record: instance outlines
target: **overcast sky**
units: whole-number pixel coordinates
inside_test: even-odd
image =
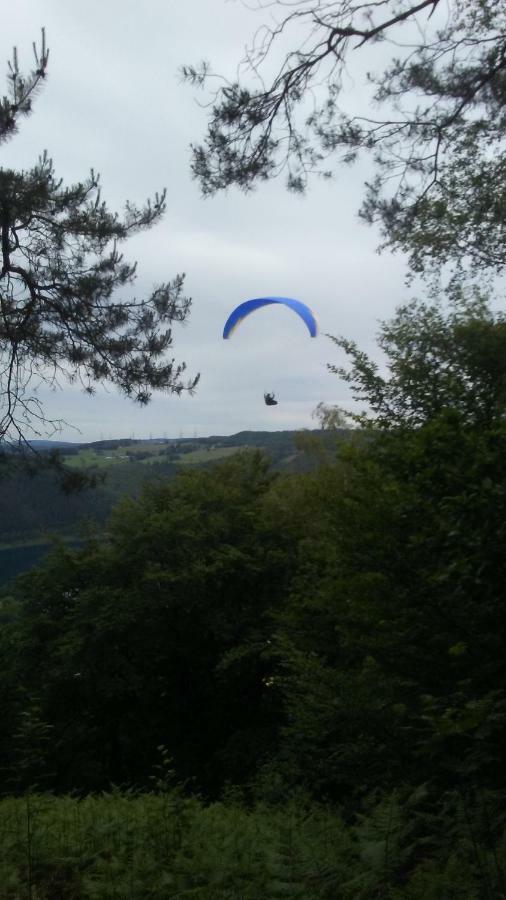
[[[273,430],[317,427],[311,414],[319,401],[348,405],[348,391],[325,365],[344,361],[325,334],[344,334],[374,355],[378,320],[387,318],[408,295],[404,286],[405,264],[402,257],[375,253],[380,235],[357,220],[364,179],[372,173],[366,161],[331,182],[313,182],[305,197],[288,194],[281,179],[265,184],[247,197],[235,189],[205,200],[191,174],[189,145],[205,136],[206,114],[197,101],[203,99],[179,78],[180,65],[210,59],[214,69],[232,77],[245,47],[266,15],[229,0],[148,0],[142,5],[132,0],[67,0],[15,0],[4,17],[0,43],[0,60],[5,67],[16,43],[22,71],[32,67],[31,45],[45,25],[50,52],[49,75],[29,118],[21,122],[18,134],[1,148],[2,167],[28,168],[46,148],[55,163],[56,174],[68,182],[84,178],[92,167],[101,174],[104,199],[118,211],[126,199],[139,203],[166,186],[169,207],[162,223],[122,246],[126,259],[138,261],[137,295],[185,271],[185,292],[194,301],[187,325],[174,327],[174,358],[186,361],[189,373],[201,372],[201,381],[195,397],[156,395],[148,407],[140,408],[113,389],[100,388],[92,399],[72,386],[42,397],[49,415],[67,420],[79,429],[63,428],[60,439],[90,441],[103,438],[227,434],[246,429]],[[223,324],[231,310],[245,298],[269,295],[294,296],[309,304],[320,322],[320,336],[311,340],[299,319],[287,309],[269,306],[243,322],[228,342],[221,339]],[[280,405],[267,408],[263,402],[263,390],[276,391]]]

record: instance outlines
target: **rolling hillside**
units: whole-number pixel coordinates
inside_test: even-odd
[[[104,480],[95,487],[69,494],[63,492],[53,471],[44,471],[32,476],[4,457],[0,475],[0,547],[6,548],[15,544],[35,544],[49,534],[77,536],[83,524],[101,526],[115,503],[124,495],[137,495],[144,482],[173,476],[182,466],[209,466],[243,449],[254,448],[262,450],[270,460],[274,469],[281,471],[300,471],[312,467],[314,460],[301,443],[313,441],[318,446],[328,445],[330,449],[335,443],[335,436],[318,431],[300,433],[295,431],[267,432],[248,431],[229,436],[216,436],[204,438],[136,440],[122,439],[84,444],[56,446],[63,462],[69,468],[102,475]],[[42,452],[50,451],[53,446],[46,446]]]

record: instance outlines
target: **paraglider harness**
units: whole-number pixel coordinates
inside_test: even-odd
[[[278,401],[274,399],[276,398],[275,397],[274,393],[270,393],[266,392],[264,394],[264,400],[266,405],[270,406],[277,405]]]

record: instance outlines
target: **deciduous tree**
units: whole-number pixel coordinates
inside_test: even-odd
[[[370,408],[360,421],[368,427],[360,440],[340,445],[339,462],[312,475],[315,491],[307,493],[307,529],[300,543],[290,598],[279,614],[279,671],[289,715],[284,752],[286,770],[318,791],[344,797],[349,791],[432,781],[440,792],[458,785],[461,790],[506,790],[496,763],[506,747],[505,661],[502,648],[506,633],[504,541],[506,537],[506,432],[504,380],[505,334],[504,315],[492,312],[483,299],[462,300],[448,309],[420,303],[403,308],[381,331],[388,372],[385,376],[353,345],[345,345],[352,359],[347,378]]]
[[[79,552],[62,548],[42,568],[18,579],[3,641],[7,684],[24,686],[39,698],[41,718],[53,726],[58,739],[50,749],[50,768],[58,774],[53,784],[60,789],[98,789],[112,782],[145,782],[157,756],[156,747],[163,744],[174,759],[179,777],[194,777],[202,788],[212,792],[226,781],[239,782],[249,777],[273,741],[277,726],[277,702],[265,681],[269,666],[263,658],[268,631],[267,612],[280,598],[289,575],[289,543],[264,511],[264,499],[273,478],[260,454],[252,451],[206,471],[186,471],[172,481],[148,486],[139,500],[126,500],[111,517],[108,540],[92,541]],[[21,700],[10,696],[5,727],[11,728]],[[12,734],[4,734],[0,747],[8,758]]]

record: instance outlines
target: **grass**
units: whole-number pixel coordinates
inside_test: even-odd
[[[125,452],[125,448],[119,448],[118,450],[96,451],[90,448],[84,448],[74,455],[67,455],[63,456],[64,463],[71,468],[88,468],[92,467],[101,468],[108,468],[112,465],[120,463],[128,463],[128,458]]]
[[[199,449],[180,455],[176,460],[178,464],[199,464],[226,458],[248,448],[238,446],[231,447],[220,447],[207,449]]]
[[[83,469],[90,468],[107,469],[121,464],[129,466],[131,457],[134,461],[148,465],[160,462],[169,462],[186,465],[193,464],[200,464],[226,458],[244,448],[240,447],[204,447],[186,452],[176,452],[172,455],[166,452],[170,445],[163,444],[154,444],[138,442],[127,446],[121,446],[115,449],[97,450],[90,448],[84,448],[74,455],[63,456],[64,463],[71,468]],[[143,458],[139,459],[140,454]]]

